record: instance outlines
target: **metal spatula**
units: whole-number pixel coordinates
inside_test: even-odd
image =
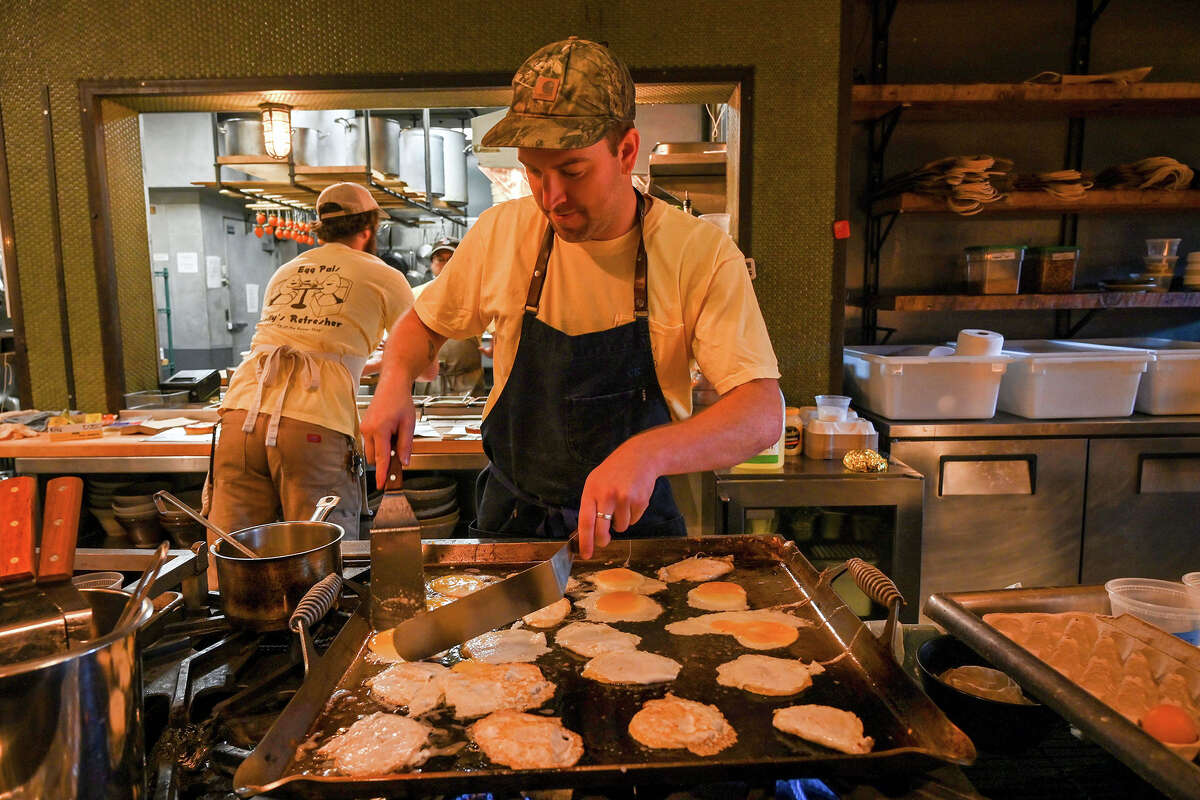
[[[443,606],[419,614],[397,625],[392,632],[393,646],[400,657],[407,661],[416,661],[436,654],[486,632],[505,625],[561,599],[571,570],[576,537],[572,536],[551,558],[502,581],[492,584]]]
[[[403,488],[402,466],[393,441],[384,495],[376,513],[371,533],[371,595],[370,618],[373,626],[378,630],[389,628],[423,610],[425,606],[425,597],[420,525]]]

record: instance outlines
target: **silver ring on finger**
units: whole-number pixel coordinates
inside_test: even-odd
[[[595,517],[611,521],[613,518],[613,513],[597,512]]]

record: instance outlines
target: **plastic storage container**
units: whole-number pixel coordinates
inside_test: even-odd
[[[1105,585],[1113,615],[1130,614],[1194,645],[1200,644],[1200,600],[1183,583],[1143,578],[1121,578],[1107,581]]]
[[[1036,293],[1064,293],[1073,291],[1080,249],[1072,246],[1048,246],[1027,248],[1021,271],[1021,291]]]
[[[988,356],[929,355],[932,346],[879,345],[843,348],[844,379],[847,391],[860,406],[893,420],[918,419],[987,419],[994,416],[1001,379],[1011,359],[1006,355]]]
[[[840,459],[850,450],[878,448],[878,434],[870,420],[855,420],[837,422],[816,420],[809,423],[804,429],[803,453],[805,457],[818,460]]]
[[[965,249],[965,277],[966,291],[978,294],[1014,294],[1018,293],[1025,248],[1019,245],[1005,245],[1003,246],[983,246],[969,247]]]
[[[1014,358],[1001,381],[998,406],[1003,411],[1033,419],[1116,417],[1128,416],[1132,413],[1140,379],[1152,357],[1150,352],[1063,340],[1026,340],[1006,342],[1003,353]]]
[[[1152,358],[1138,386],[1135,408],[1137,412],[1154,415],[1200,414],[1200,342],[1189,342],[1149,337],[1084,340],[1092,343],[1150,351]]]

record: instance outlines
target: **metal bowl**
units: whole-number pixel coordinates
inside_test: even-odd
[[[940,676],[947,670],[958,666],[975,665],[996,668],[952,635],[941,635],[928,640],[917,651],[917,662],[923,687],[929,696],[959,728],[969,736],[979,749],[997,752],[1019,752],[1041,741],[1058,725],[1066,724],[1056,713],[1041,704],[1016,704],[987,699],[960,690],[941,680]]]

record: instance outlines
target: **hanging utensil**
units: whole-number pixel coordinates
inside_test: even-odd
[[[245,556],[251,558],[260,558],[256,552],[210,522],[186,504],[165,490],[161,490],[154,495],[154,502],[160,512],[166,511],[164,501],[170,502],[188,515],[194,520],[215,534]]]
[[[37,577],[37,585],[64,616],[69,644],[92,639],[96,635],[91,605],[71,582],[77,540],[83,490],[83,480],[77,477],[58,477],[47,482]]]
[[[155,551],[153,558],[142,575],[118,619],[115,629],[120,629],[134,620],[142,607],[142,601],[147,598],[152,587],[157,580],[162,567],[167,562],[170,544],[164,540]]]

